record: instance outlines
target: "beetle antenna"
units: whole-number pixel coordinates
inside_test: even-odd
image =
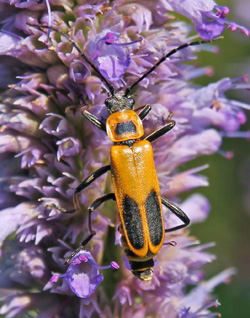
[[[106,84],[110,92],[111,96],[114,96],[114,86],[105,79],[107,78],[104,77],[96,66],[96,65],[91,62],[87,56],[83,53],[79,47],[66,33],[58,31],[58,30],[50,26],[27,24],[29,25],[36,28],[41,29],[39,30],[46,29],[53,30],[60,33],[63,37],[67,39],[79,53],[82,58],[86,61],[86,63],[90,65],[93,70],[97,73],[101,81],[105,84]]]
[[[163,62],[169,57],[173,55],[177,52],[181,50],[190,46],[194,46],[198,45],[212,42],[223,38],[222,35],[221,37],[217,37],[213,39],[207,40],[203,40],[186,43],[172,50],[155,63],[152,68],[151,68],[144,74],[134,83],[126,89],[125,93],[125,97],[127,97],[134,87],[136,86],[145,78],[151,73]]]

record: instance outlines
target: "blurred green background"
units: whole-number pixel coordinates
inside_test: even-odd
[[[217,310],[226,318],[236,318],[250,317],[250,140],[235,138],[225,138],[222,146],[223,150],[234,152],[234,159],[228,160],[221,155],[207,156],[191,162],[185,168],[197,167],[208,162],[210,168],[201,172],[208,177],[211,186],[197,190],[208,198],[211,204],[211,211],[206,222],[193,225],[190,230],[202,243],[216,242],[216,246],[208,250],[217,256],[216,260],[205,267],[208,279],[227,268],[235,267],[238,273],[233,277],[230,283],[221,285],[214,291],[221,305]],[[250,37],[246,37],[238,29],[235,33],[225,29],[223,33],[224,39],[215,43],[221,50],[219,55],[203,52],[199,54],[198,61],[201,66],[209,65],[214,68],[214,76],[199,79],[199,84],[206,85],[210,82],[216,81],[224,77],[236,78],[246,74],[250,75]],[[236,0],[226,1],[218,0],[216,4],[228,6],[231,13],[227,16],[228,20],[233,21],[250,29],[250,0]],[[228,97],[250,104],[250,90],[235,90],[228,93]],[[242,126],[241,131],[250,131],[250,111],[245,111],[249,122]],[[245,203],[248,196],[249,206]]]

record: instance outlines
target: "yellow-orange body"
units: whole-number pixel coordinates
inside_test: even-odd
[[[151,279],[152,275],[151,268],[154,264],[152,257],[156,255],[163,244],[165,231],[164,226],[159,184],[154,163],[152,147],[149,141],[145,140],[140,140],[144,133],[141,119],[133,110],[125,110],[113,113],[109,116],[106,122],[106,130],[109,137],[115,144],[111,147],[110,154],[112,183],[121,222],[120,232],[122,235],[121,241],[125,249],[126,255],[130,262],[132,272],[141,279],[146,280]]]
[[[150,239],[148,222],[145,207],[145,203],[152,190],[156,193],[160,208],[161,210],[161,201],[159,184],[153,160],[153,153],[151,145],[147,140],[140,141],[135,142],[131,148],[125,145],[115,145],[111,147],[110,155],[111,161],[111,167],[112,181],[117,202],[118,209],[125,237],[128,245],[135,255],[144,258],[149,254],[154,255],[159,251],[164,241],[164,226],[162,212],[160,216],[161,218],[160,222],[162,226],[161,242],[155,246]],[[144,243],[142,248],[136,249],[130,242],[127,231],[127,226],[124,221],[124,215],[123,200],[125,196],[129,196],[132,200],[136,202],[139,208],[141,218],[143,227],[143,233]]]

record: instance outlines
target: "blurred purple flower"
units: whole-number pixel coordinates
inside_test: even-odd
[[[55,29],[69,35],[117,90],[133,83],[167,52],[179,45],[189,41],[190,26],[181,21],[172,21],[169,11],[174,11],[189,18],[203,38],[213,38],[223,31],[226,22],[233,31],[238,26],[246,35],[248,30],[224,19],[229,9],[216,5],[215,1],[187,1],[161,0],[154,2],[117,0],[111,8],[109,2],[100,0],[90,3],[50,0],[51,13],[47,1],[0,1],[1,25],[0,70],[2,75],[0,86],[4,90],[0,107],[0,132],[1,184],[0,203],[1,207],[0,242],[2,259],[0,284],[2,305],[0,313],[7,318],[34,316],[38,318],[99,317],[145,317],[192,318],[216,316],[208,310],[219,303],[210,295],[217,285],[227,281],[234,271],[228,270],[207,281],[201,266],[214,260],[215,256],[205,251],[214,244],[201,245],[183,229],[166,236],[166,242],[176,241],[178,245],[165,244],[157,257],[152,284],[145,284],[134,278],[127,268],[122,249],[114,244],[112,229],[118,225],[114,206],[92,213],[93,227],[97,234],[82,251],[76,254],[69,266],[65,267],[65,259],[88,234],[87,205],[106,191],[111,191],[108,179],[101,177],[79,195],[82,213],[64,214],[54,207],[59,206],[70,211],[73,207],[73,189],[88,175],[107,163],[110,141],[103,133],[88,123],[82,116],[82,110],[88,109],[104,122],[108,115],[104,102],[107,97],[107,88],[66,38],[58,33]],[[194,52],[202,48],[215,52],[211,46],[205,46],[185,49],[166,61],[137,87],[135,99],[137,107],[147,104],[152,104],[152,111],[144,121],[146,136],[163,125],[171,112],[176,123],[175,129],[153,144],[155,159],[162,195],[176,202],[179,194],[208,184],[207,179],[199,173],[208,166],[196,167],[190,170],[178,169],[185,163],[202,155],[224,151],[220,149],[223,136],[235,136],[239,128],[247,119],[242,109],[249,109],[249,105],[226,98],[227,90],[249,88],[244,77],[233,80],[226,78],[205,87],[193,86],[188,80],[212,72],[207,68],[198,68],[182,63],[195,58]],[[210,209],[210,204],[204,196],[195,193],[179,204],[191,218],[192,223],[205,221]],[[163,211],[167,227],[175,226],[177,220],[167,211]],[[47,25],[51,23],[52,27],[43,31],[30,25]],[[116,243],[120,244],[120,234],[116,231]],[[102,269],[118,269],[118,262],[122,268],[116,272]],[[50,31],[49,41],[46,31]]]
[[[229,8],[224,6],[217,5],[215,1],[211,0],[188,0],[183,3],[183,0],[157,0],[148,5],[156,16],[158,16],[158,23],[167,20],[166,13],[169,12],[176,12],[188,18],[194,23],[196,30],[202,38],[207,39],[211,39],[218,36],[222,33],[227,23],[229,29],[235,31],[236,29],[240,29],[242,33],[248,36],[250,31],[246,28],[240,25],[225,19],[225,15],[229,14]],[[124,4],[128,1],[124,0],[118,0],[118,4]],[[143,4],[143,1],[137,1]]]
[[[207,39],[211,39],[221,34],[225,28],[225,24],[228,24],[228,28],[234,31],[239,28],[245,35],[249,35],[248,29],[224,18],[229,12],[229,8],[224,6],[220,6],[216,4],[213,0],[204,0],[200,1],[192,0],[187,1],[185,6],[180,5],[181,1],[167,0],[168,5],[171,7],[171,11],[175,11],[187,17],[192,20],[195,25],[197,31],[202,38]]]
[[[120,79],[126,71],[130,63],[130,55],[124,51],[124,47],[132,44],[133,43],[117,43],[120,36],[120,34],[116,32],[112,32],[109,30],[105,30],[98,34],[89,42],[88,46],[88,50],[89,54],[92,58],[95,63],[103,76],[108,79],[112,83]]]

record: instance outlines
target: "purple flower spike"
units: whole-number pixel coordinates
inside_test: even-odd
[[[210,308],[218,305],[213,296],[213,291],[216,286],[227,281],[235,271],[229,270],[207,281],[202,266],[213,261],[216,257],[207,250],[215,244],[199,245],[198,238],[193,237],[192,224],[206,221],[211,208],[208,198],[199,193],[199,187],[208,187],[209,181],[202,172],[209,165],[184,170],[183,165],[198,157],[218,153],[227,158],[232,158],[232,153],[221,148],[223,138],[249,138],[249,131],[239,131],[240,126],[245,124],[250,105],[227,98],[231,89],[244,90],[250,88],[246,75],[235,79],[225,78],[205,86],[193,85],[192,79],[212,75],[212,68],[205,65],[195,67],[196,52],[204,49],[215,55],[221,43],[190,47],[180,51],[165,61],[134,88],[135,109],[139,113],[143,105],[150,104],[152,109],[143,122],[144,138],[164,126],[171,115],[176,124],[174,128],[152,144],[157,172],[162,196],[177,204],[192,220],[189,228],[166,233],[164,244],[151,263],[153,275],[152,280],[144,283],[131,274],[132,253],[127,250],[128,260],[121,245],[121,233],[117,231],[114,238],[113,232],[119,225],[115,202],[96,208],[91,215],[91,225],[94,235],[83,250],[77,251],[69,265],[65,268],[65,257],[79,245],[90,234],[88,207],[105,194],[114,192],[109,177],[102,175],[87,186],[74,196],[75,189],[95,171],[109,164],[109,150],[112,143],[105,133],[83,117],[82,112],[87,109],[104,124],[109,114],[104,104],[111,91],[104,88],[107,84],[81,55],[80,50],[114,88],[115,93],[122,94],[168,52],[191,40],[195,28],[203,38],[210,39],[220,34],[227,24],[231,30],[241,29],[247,36],[247,29],[225,18],[229,11],[227,7],[219,6],[212,0],[159,0],[151,1],[133,0],[99,1],[37,0],[0,0],[1,27],[0,38],[0,86],[2,90],[0,108],[0,156],[1,162],[0,221],[1,273],[0,288],[1,300],[0,315],[7,318],[54,318],[133,317],[144,318],[155,317],[196,318],[217,316]],[[173,213],[163,207],[163,218],[166,229],[178,226],[180,222]],[[177,197],[184,192],[187,196],[184,201]],[[181,15],[191,20],[188,25]],[[176,12],[174,21],[171,12]],[[77,45],[79,52],[71,41]]]

